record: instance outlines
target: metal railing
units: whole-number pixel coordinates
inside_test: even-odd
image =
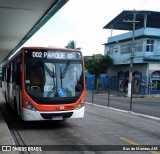
[[[91,103],[100,105],[105,106],[111,107],[128,111],[132,111],[138,113],[144,114],[157,117],[160,117],[160,95],[146,95],[134,94],[132,91],[132,98],[131,98],[127,96],[127,92],[119,91],[112,91],[110,88],[110,84],[108,84],[108,86],[107,90],[100,91],[98,90],[93,90],[87,91],[87,101]],[[108,83],[110,83],[109,81]]]

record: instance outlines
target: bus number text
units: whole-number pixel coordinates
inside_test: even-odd
[[[47,85],[48,86],[44,86],[44,90],[45,92],[49,92],[53,91],[53,86]]]
[[[42,58],[42,52],[32,52],[32,57],[37,58]]]

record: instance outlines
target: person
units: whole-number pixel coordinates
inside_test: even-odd
[[[32,64],[32,66],[30,68],[30,87],[33,88],[42,89],[43,85],[43,81],[44,83],[43,79],[43,75],[40,67],[38,67],[34,64]]]
[[[82,86],[80,82],[77,82],[77,85],[75,86],[75,90],[78,92],[82,90]]]

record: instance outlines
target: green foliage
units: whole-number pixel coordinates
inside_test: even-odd
[[[72,40],[68,42],[67,46],[64,47],[67,48],[72,49],[81,50],[81,48],[79,46],[77,49],[76,45],[76,41]]]
[[[113,60],[110,56],[106,55],[104,56],[100,56],[102,57],[98,59],[92,58],[94,59],[89,59],[85,60],[85,68],[92,74],[93,74],[98,77],[101,74],[107,73],[109,68],[111,68],[113,64]]]
[[[85,62],[85,68],[87,69],[89,73],[94,74],[95,76],[94,88],[95,88],[97,92],[100,92],[101,91],[100,87],[101,89],[101,81],[99,80],[98,79],[101,73],[102,74],[107,73],[108,75],[108,69],[112,67],[113,63],[113,59],[108,55],[102,56],[95,55],[92,59],[86,59]]]

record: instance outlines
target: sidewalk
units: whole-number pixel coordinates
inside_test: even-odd
[[[14,145],[14,142],[9,130],[7,125],[3,117],[1,111],[0,113],[0,145]]]
[[[8,151],[7,153],[6,151],[4,152],[3,153],[2,148],[4,151],[6,147],[2,147],[5,146],[12,146],[12,145],[14,146],[15,144],[13,139],[11,135],[8,127],[6,123],[2,114],[1,109],[0,111],[0,154],[9,154],[13,153],[14,154],[18,154],[18,152],[12,152],[14,151],[10,152]],[[3,99],[4,99],[2,95],[1,90],[0,91],[0,103],[1,103]]]
[[[10,145],[11,146],[14,146],[15,144],[13,139],[11,135],[8,127],[5,121],[1,112],[0,110],[0,154],[12,154],[10,153],[14,154],[18,154],[19,153],[14,151],[10,151],[11,149]],[[9,151],[6,151],[7,150]]]

